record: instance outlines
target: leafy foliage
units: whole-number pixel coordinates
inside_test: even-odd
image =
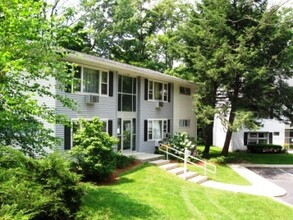
[[[112,149],[113,145],[117,144],[118,140],[116,138],[109,136],[109,134],[103,131],[103,123],[99,119],[95,117],[92,121],[87,121],[81,118],[79,121],[79,128],[73,136],[73,147],[70,153],[73,157],[72,165],[73,169],[78,173],[83,175],[83,180],[97,182],[107,180],[111,175],[115,168],[115,154]]]
[[[27,157],[21,152],[11,147],[6,147],[0,146],[0,190],[1,194],[0,201],[1,209],[0,214],[0,218],[12,216],[14,217],[19,216],[19,219],[73,219],[74,215],[79,208],[81,200],[82,192],[78,184],[79,182],[79,176],[71,172],[69,162],[63,158],[60,154],[56,153],[50,154],[49,156],[39,159],[35,159]]]
[[[53,103],[57,100],[67,107],[74,108],[73,102],[69,99],[56,94],[56,89],[64,89],[65,86],[71,83],[72,76],[66,72],[65,63],[60,61],[63,55],[60,49],[57,34],[60,26],[59,21],[53,15],[50,19],[46,19],[46,6],[42,0],[38,1],[32,0],[5,0],[0,2],[0,107],[0,144],[18,146],[25,153],[33,156],[37,153],[44,153],[44,147],[51,148],[56,145],[56,139],[52,137],[52,130],[44,127],[43,123],[66,123],[65,117],[57,114],[54,107],[49,103]],[[41,101],[36,101],[39,97],[46,98],[47,102]]]
[[[115,157],[116,167],[117,168],[122,169],[120,168],[124,168],[134,163],[135,159],[133,156],[126,156],[120,153],[116,153]]]
[[[173,67],[174,61],[176,57],[174,50],[175,31],[182,20],[186,13],[181,13],[186,9],[181,0],[179,1],[165,0],[155,1],[149,0],[145,1],[141,0],[84,0],[81,5],[83,10],[87,16],[82,17],[83,21],[90,26],[89,35],[92,40],[92,46],[89,52],[97,54],[100,56],[109,58],[134,65],[162,71]]]
[[[225,0],[214,1],[210,0],[204,0],[196,4],[197,8],[191,12],[189,18],[178,32],[179,40],[179,48],[188,72],[194,73],[187,77],[194,80],[198,87],[198,94],[195,98],[197,109],[195,110],[200,123],[203,127],[207,140],[206,147],[211,146],[213,121],[215,116],[225,122],[227,134],[222,154],[227,155],[233,132],[244,125],[251,129],[257,126],[253,112],[261,111],[279,119],[292,121],[292,106],[289,101],[292,97],[292,92],[286,80],[292,76],[292,43],[292,22],[288,22],[292,16],[289,11],[278,12],[278,7],[267,8],[267,0],[256,1],[240,0],[233,1]]]
[[[179,132],[167,138],[167,141],[166,141],[170,146],[183,153],[183,154],[176,152],[174,153],[177,155],[181,157],[184,155],[185,148],[186,148],[190,151],[192,156],[195,152],[196,154],[196,148],[195,141],[191,138],[189,137],[188,133],[184,132]]]

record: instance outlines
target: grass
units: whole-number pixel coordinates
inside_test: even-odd
[[[224,164],[218,164],[216,165],[217,169],[217,173],[215,174],[208,172],[207,173],[208,178],[215,181],[222,182],[231,184],[244,185],[251,185],[251,183],[247,180],[234,171],[228,166]],[[195,171],[201,175],[204,175],[204,170],[201,168],[192,165],[188,165],[188,170],[193,171]]]
[[[274,201],[269,198],[222,191],[208,188],[192,183],[184,181],[154,166],[145,164],[120,175],[120,181],[113,185],[97,186],[88,183],[82,184],[86,191],[79,214],[79,219],[88,219],[92,220],[105,219],[158,219],[173,220],[212,219],[226,219],[236,219],[243,220],[264,219],[268,220],[273,219],[290,219],[293,215],[293,209]]]
[[[259,153],[259,154],[255,153],[241,152],[229,152],[227,159],[229,163],[244,163],[265,164],[293,164],[293,154],[283,153],[274,153],[276,154],[271,153],[263,154]],[[212,158],[219,157],[221,152],[221,148],[217,147],[211,147],[209,156]],[[203,151],[204,147],[201,146],[197,148],[199,151]]]

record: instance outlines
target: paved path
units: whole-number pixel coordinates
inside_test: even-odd
[[[229,166],[240,175],[248,180],[252,185],[248,186],[244,186],[232,184],[227,184],[214,181],[208,181],[202,184],[202,185],[219,189],[236,192],[242,193],[246,193],[256,195],[275,197],[285,196],[286,194],[286,190],[267,180],[252,171],[241,165],[235,164]]]
[[[256,168],[250,168],[252,171],[260,175],[271,182],[281,187],[287,191],[287,193],[284,197],[280,197],[279,199],[292,205],[293,205],[293,168],[282,168],[284,167],[268,168],[258,167]]]

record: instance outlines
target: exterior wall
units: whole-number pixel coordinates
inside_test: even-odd
[[[186,132],[192,137],[196,137],[196,119],[195,114],[193,111],[194,106],[193,105],[193,94],[195,93],[195,89],[191,89],[191,95],[186,95],[180,94],[179,90],[180,86],[187,87],[184,85],[178,84],[174,84],[174,101],[173,105],[174,111],[174,117],[173,124],[174,132]],[[179,124],[179,120],[181,119],[185,119],[190,120],[190,127],[180,127]]]
[[[137,127],[138,131],[138,137],[137,135],[138,143],[138,151],[152,153],[154,152],[156,143],[154,142],[156,141],[144,141],[144,121],[150,119],[170,119],[172,125],[173,111],[173,106],[172,101],[173,103],[172,94],[170,102],[164,102],[164,106],[156,109],[156,105],[158,101],[147,100],[146,101],[144,97],[145,95],[145,78],[141,77],[139,77],[139,81],[138,79],[140,85],[138,95],[139,96],[138,101],[138,119],[137,117],[138,125]],[[173,86],[171,86],[171,95],[173,92]],[[171,126],[170,130],[172,133],[173,129],[172,126]],[[160,80],[161,81],[168,83],[168,81]]]
[[[272,132],[273,134],[272,142],[273,144],[284,145],[285,137],[285,128],[286,128],[285,124],[277,120],[271,119],[263,119],[262,121],[263,127],[256,131],[255,132]],[[243,129],[238,132],[233,133],[231,140],[230,147],[230,151],[241,150],[246,150],[247,148],[244,144],[244,133],[247,132],[252,132],[254,131],[249,130],[245,128],[246,129]],[[225,140],[226,132],[219,119],[215,119],[213,144],[216,146],[223,147],[224,142]],[[279,132],[279,135],[274,134],[274,132]]]
[[[69,109],[64,107],[61,103],[57,102],[57,109],[58,113],[66,115],[71,119],[76,119],[79,117],[87,118],[89,119],[94,117],[98,117],[102,119],[108,119],[113,120],[113,135],[116,136],[117,126],[117,102],[118,96],[117,98],[118,81],[117,77],[118,77],[117,73],[114,73],[113,86],[113,97],[105,96],[99,96],[99,102],[89,105],[85,103],[85,98],[86,94],[77,94],[67,93],[60,91],[57,92],[61,95],[64,95],[76,101],[78,106],[77,111],[73,111]],[[60,148],[62,151],[64,148],[64,125],[56,125],[56,136],[62,140]]]
[[[56,101],[54,98],[47,96],[43,96],[41,97],[37,96],[36,99],[38,103],[38,105],[42,105],[44,104],[48,107],[52,109],[55,109],[56,107]],[[50,79],[45,80],[42,79],[36,80],[36,83],[40,84],[42,86],[46,86],[50,85],[49,91],[53,94],[55,95],[56,93],[56,80],[52,77],[48,78]],[[56,128],[54,124],[49,123],[45,121],[43,121],[45,127],[52,130],[54,137],[56,134]]]
[[[136,141],[135,145],[136,151],[153,153],[155,149],[156,141],[145,141],[145,120],[154,119],[163,119],[170,120],[170,133],[177,132],[187,131],[192,137],[196,137],[196,120],[192,108],[192,96],[183,95],[179,95],[179,85],[190,88],[193,95],[195,89],[192,89],[192,85],[185,81],[177,78],[149,70],[143,69],[139,69],[141,72],[136,72],[128,66],[126,71],[125,64],[120,64],[116,62],[101,60],[97,59],[96,63],[95,57],[83,57],[83,54],[79,54],[79,56],[73,57],[67,60],[82,66],[84,65],[90,68],[95,68],[107,70],[114,72],[113,81],[113,97],[99,95],[99,102],[92,105],[85,104],[85,98],[86,94],[75,94],[58,91],[58,94],[66,96],[76,101],[78,105],[77,113],[67,108],[63,107],[61,103],[56,103],[56,108],[59,113],[67,115],[71,119],[75,119],[81,116],[82,117],[90,119],[96,116],[102,119],[113,120],[113,136],[117,136],[117,128],[118,118],[136,118]],[[119,74],[137,78],[136,79],[137,85],[137,104],[136,112],[118,112],[118,76]],[[158,108],[157,105],[158,101],[149,100],[145,100],[145,79],[171,84],[170,102],[164,102],[164,106]],[[64,125],[56,125],[56,136],[61,139],[60,151],[64,149]],[[190,119],[190,128],[179,128],[179,119]],[[97,62],[102,62],[101,65]],[[136,67],[132,67],[136,70]]]

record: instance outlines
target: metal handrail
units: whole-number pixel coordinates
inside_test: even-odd
[[[186,176],[187,168],[187,163],[191,164],[193,165],[204,169],[204,175],[207,176],[207,171],[212,173],[216,174],[217,170],[215,165],[207,162],[196,157],[190,155],[188,149],[186,148],[185,147],[184,152],[178,150],[168,145],[164,144],[160,144],[159,148],[157,148],[161,151],[166,153],[167,159],[167,160],[169,159],[169,155],[171,155],[181,160],[183,160],[184,164],[184,176]],[[203,163],[204,166],[201,166],[189,160],[191,159],[196,160]],[[181,157],[169,151],[169,149],[180,155],[180,154],[184,156],[184,158]],[[165,149],[167,150],[162,149],[161,147],[167,148]],[[208,168],[211,167],[212,167],[212,169]]]

